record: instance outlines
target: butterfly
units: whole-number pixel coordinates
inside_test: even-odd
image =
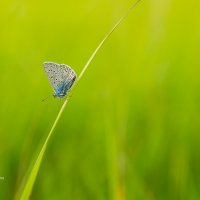
[[[64,64],[59,64],[52,62],[45,62],[43,63],[44,69],[54,91],[54,95],[52,95],[56,98],[62,98],[67,95],[67,93],[72,86],[75,81],[77,77],[77,76],[73,69],[71,69],[68,65]]]

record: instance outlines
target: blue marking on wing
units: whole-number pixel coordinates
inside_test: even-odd
[[[56,89],[55,87],[55,97],[61,97],[61,98],[65,96],[67,93],[69,89],[70,89],[74,82],[76,78],[75,76],[73,79],[66,83],[62,82]]]
[[[59,84],[57,88],[55,88],[55,96],[57,97],[66,95],[63,93],[63,91],[65,86],[62,82],[60,85]]]

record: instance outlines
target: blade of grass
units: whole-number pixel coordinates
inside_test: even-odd
[[[36,178],[39,171],[40,167],[46,148],[54,130],[65,108],[68,102],[68,99],[66,99],[63,104],[55,120],[49,133],[48,134],[46,139],[38,156],[28,177],[24,185],[20,198],[17,197],[16,199],[24,200],[28,200],[30,198],[33,186]],[[102,46],[108,38],[121,23],[127,16],[132,10],[141,0],[137,0],[127,11],[117,22],[114,26],[106,35],[94,51],[82,70],[71,90],[75,89],[74,88],[80,80],[90,64]]]

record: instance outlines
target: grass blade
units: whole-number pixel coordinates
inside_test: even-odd
[[[68,102],[68,99],[66,99],[63,104],[55,120],[49,133],[48,134],[46,139],[39,154],[27,179],[24,185],[21,196],[20,197],[16,197],[16,199],[24,200],[28,200],[30,198],[33,186],[35,182],[37,175],[39,171],[42,160],[50,138],[51,138],[53,132],[63,112]],[[114,26],[103,39],[94,51],[93,53],[83,68],[77,80],[74,85],[73,85],[71,90],[75,89],[74,88],[80,80],[95,56],[108,38],[121,23],[127,16],[132,10],[141,0],[137,0],[127,11],[117,22]]]

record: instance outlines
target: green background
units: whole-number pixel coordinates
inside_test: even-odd
[[[55,200],[59,199],[80,200],[175,200],[200,200],[200,94],[199,90],[200,84],[200,1],[164,0],[145,0],[140,3],[107,41],[80,81],[61,118],[50,142],[33,190],[32,199]],[[5,200],[13,199],[24,177],[42,145],[63,102],[53,98],[41,103],[41,100],[53,92],[44,72],[42,64],[45,60],[68,64],[79,74],[85,63],[101,40],[110,29],[132,4],[131,0],[93,0],[71,1],[59,0],[55,1],[21,0],[1,1],[0,14],[0,82],[1,89],[0,108],[0,176],[5,178],[0,181],[0,199]]]

